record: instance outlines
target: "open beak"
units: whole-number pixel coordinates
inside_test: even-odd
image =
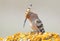
[[[25,25],[27,18],[25,18],[23,26],[24,29]]]

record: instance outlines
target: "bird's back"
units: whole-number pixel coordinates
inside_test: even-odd
[[[29,20],[33,30],[36,31],[44,33],[45,31],[43,27],[43,23],[42,22],[39,18],[38,15],[32,12],[29,12],[29,13],[28,17],[29,16],[28,20]]]

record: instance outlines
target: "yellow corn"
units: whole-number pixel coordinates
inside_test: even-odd
[[[32,32],[24,33],[19,32],[21,33],[17,32],[19,33],[13,34],[15,35],[8,36],[6,37],[6,41],[23,41],[21,40],[26,41],[60,41],[60,36],[56,33],[45,32],[44,34],[36,33]],[[3,41],[4,39],[5,38],[0,38],[0,41]]]
[[[3,41],[3,39],[4,38],[0,37],[0,41]]]

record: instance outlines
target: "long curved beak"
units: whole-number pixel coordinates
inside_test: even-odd
[[[29,15],[30,9],[31,8],[28,8],[25,13],[26,15],[26,17],[24,21],[23,27],[24,29],[25,25],[27,18],[28,13]]]
[[[25,18],[23,26],[24,29],[25,25],[27,18]]]

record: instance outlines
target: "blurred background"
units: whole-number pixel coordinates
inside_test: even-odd
[[[60,0],[0,0],[0,37],[5,37],[16,33],[17,32],[30,32],[32,30],[30,26],[28,20],[26,23],[25,28],[23,28],[23,25],[25,17],[25,12],[28,7],[31,2],[33,6],[32,7],[32,11],[38,14],[39,17],[42,21],[44,25],[44,27],[47,33],[48,32],[52,32],[59,33],[60,35]]]

